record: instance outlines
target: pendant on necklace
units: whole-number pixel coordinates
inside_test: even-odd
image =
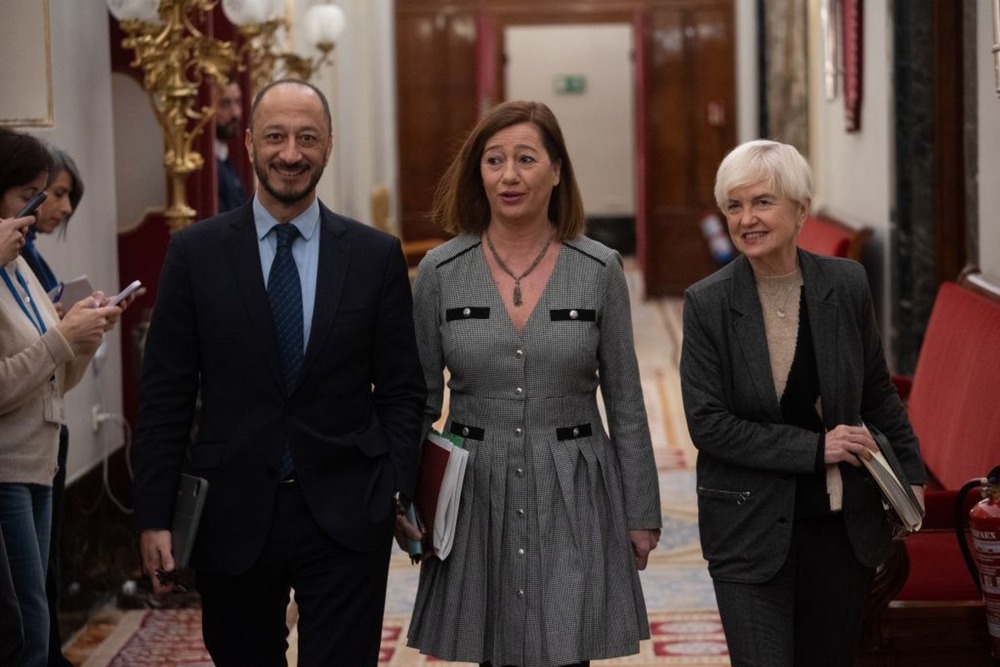
[[[513,302],[514,306],[519,307],[523,304],[522,295],[519,283],[517,280],[513,292]]]

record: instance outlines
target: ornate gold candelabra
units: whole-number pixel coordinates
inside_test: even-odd
[[[332,43],[317,44],[320,54],[319,58],[314,59],[288,51],[280,51],[278,45],[278,30],[284,30],[288,35],[288,22],[284,19],[274,19],[261,23],[252,23],[236,26],[242,39],[237,66],[240,71],[249,70],[254,90],[259,90],[275,79],[288,77],[303,80],[309,80],[317,69],[329,61],[334,47]]]
[[[204,158],[192,145],[215,114],[212,105],[195,109],[199,88],[207,76],[225,82],[236,63],[236,52],[232,43],[209,38],[196,27],[193,16],[201,18],[214,7],[216,0],[161,0],[159,7],[159,22],[130,18],[119,20],[127,35],[122,44],[136,53],[131,65],[144,71],[143,84],[151,99],[156,116],[164,134],[164,164],[170,181],[170,203],[165,214],[172,232],[192,223],[196,213],[187,203],[184,178],[204,165]]]
[[[305,22],[309,35],[309,42],[320,52],[317,58],[311,58],[283,48],[288,46],[291,39],[291,21],[288,17],[288,6],[278,17],[274,0],[222,0],[223,12],[240,34],[242,44],[239,50],[238,67],[240,71],[249,70],[254,90],[258,90],[277,78],[291,78],[309,80],[318,68],[331,61],[336,41],[343,30],[345,22],[343,11],[337,6],[327,3],[313,5],[306,13]]]

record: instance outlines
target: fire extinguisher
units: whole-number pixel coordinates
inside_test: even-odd
[[[1000,658],[1000,464],[985,478],[968,481],[958,492],[955,508],[955,528],[961,550],[977,588],[982,593],[993,658]],[[983,499],[968,512],[968,524],[972,539],[972,553],[966,539],[964,529],[965,499],[970,490],[980,486]]]

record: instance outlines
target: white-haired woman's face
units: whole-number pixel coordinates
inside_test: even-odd
[[[47,234],[51,233],[73,213],[73,208],[70,197],[73,187],[73,179],[69,171],[63,169],[48,188],[48,197],[39,208],[35,227],[38,233]]]
[[[729,233],[736,248],[748,257],[755,270],[766,275],[779,275],[793,271],[796,266],[796,242],[799,230],[808,212],[808,202],[798,202],[778,194],[764,180],[733,189],[724,202],[723,209],[727,219]]]

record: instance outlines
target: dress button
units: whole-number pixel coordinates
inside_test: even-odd
[[[517,551],[517,555],[521,557],[523,557],[525,554],[525,549],[523,548],[519,548]]]
[[[525,593],[524,592],[522,589],[518,589],[517,592],[517,597],[520,598],[524,598]]]
[[[525,513],[524,509],[518,509],[517,508],[516,513],[518,517],[523,517]]]
[[[462,432],[463,437],[467,437],[469,435],[470,431],[471,430],[467,427],[463,427]]]
[[[519,387],[518,386],[515,390],[515,394],[520,397],[523,393],[523,388]]]
[[[515,351],[515,356],[519,359],[523,358],[524,354],[523,349],[519,349]]]
[[[520,427],[516,427],[514,431],[515,435],[519,437],[522,435],[523,431]]]
[[[578,437],[579,435],[579,429],[578,427],[574,427],[572,432],[574,437]]]
[[[519,467],[515,470],[516,475],[520,477],[524,475],[524,469]]]
[[[471,308],[467,307],[463,309],[462,313],[464,317],[469,317],[471,314]]]
[[[578,318],[578,311],[574,309],[569,311],[569,315],[570,319],[574,319],[574,320]]]

